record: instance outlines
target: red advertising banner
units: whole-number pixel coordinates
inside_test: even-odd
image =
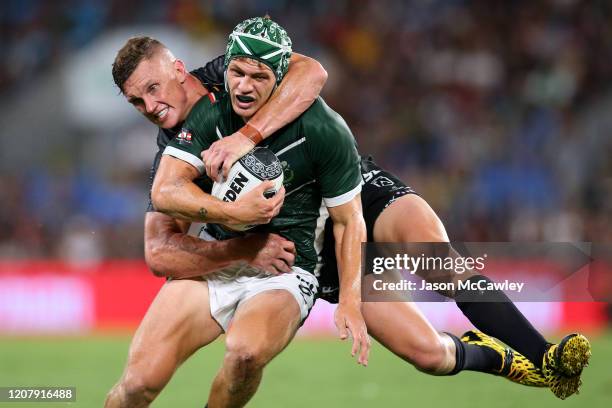
[[[0,332],[19,333],[53,332],[58,333],[82,332],[93,329],[118,329],[135,327],[143,317],[148,307],[165,279],[157,278],[150,273],[143,261],[129,261],[110,261],[89,265],[76,266],[54,261],[42,262],[19,261],[11,262],[0,262]]]
[[[93,330],[134,329],[141,320],[164,280],[153,276],[142,260],[114,260],[90,265],[74,265],[53,261],[0,261],[0,334],[62,334],[83,333]],[[536,326],[545,330],[575,329],[594,330],[604,327],[607,321],[605,304],[594,302],[524,302],[517,305]],[[423,303],[419,305],[435,326],[446,329],[458,327],[467,327],[468,323],[452,302],[444,303]],[[333,323],[334,307],[322,301],[318,301],[303,328],[302,333],[310,334],[314,333],[323,334],[336,332]],[[525,271],[532,269],[542,270],[541,265],[525,265]],[[500,279],[501,274],[495,274],[495,279]]]

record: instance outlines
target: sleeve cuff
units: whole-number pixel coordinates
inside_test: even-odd
[[[331,198],[323,198],[326,207],[336,207],[344,204],[352,200],[356,195],[360,193],[362,188],[361,183],[359,183],[356,187],[349,191],[339,196]]]
[[[164,151],[162,155],[168,155],[184,161],[190,164],[196,168],[202,175],[205,171],[204,164],[202,160],[198,157],[192,154],[182,150],[176,148],[172,146],[167,146]]]

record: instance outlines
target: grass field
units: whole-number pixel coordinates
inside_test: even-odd
[[[550,391],[519,386],[502,379],[473,373],[463,373],[455,377],[432,377],[420,373],[375,344],[368,368],[359,367],[350,357],[348,344],[335,340],[296,340],[267,368],[262,385],[249,407],[325,408],[330,407],[488,407],[607,407],[612,406],[612,334],[593,339],[593,361],[583,375],[584,383],[581,394],[564,401],[557,400]],[[22,408],[50,406],[101,407],[106,393],[122,372],[130,338],[97,336],[93,337],[58,339],[22,339],[0,338],[0,386],[75,386],[77,390],[77,403],[0,403],[0,408],[14,406]],[[220,341],[199,352],[181,368],[153,407],[200,407],[204,405],[210,384],[222,358],[223,346]]]

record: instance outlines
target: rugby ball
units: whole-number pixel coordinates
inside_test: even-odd
[[[227,202],[232,202],[237,200],[242,196],[256,187],[266,180],[270,180],[274,181],[274,187],[266,191],[264,195],[269,198],[282,188],[283,182],[283,172],[281,164],[278,158],[270,149],[263,147],[256,147],[238,160],[230,169],[227,179],[220,182],[214,182],[212,189],[212,195],[217,198]],[[226,225],[231,229],[238,231],[244,231],[254,226],[252,225]]]

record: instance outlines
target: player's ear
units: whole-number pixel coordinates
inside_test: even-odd
[[[174,62],[174,67],[177,77],[177,78],[181,84],[185,81],[187,76],[187,72],[183,61],[177,58]]]

